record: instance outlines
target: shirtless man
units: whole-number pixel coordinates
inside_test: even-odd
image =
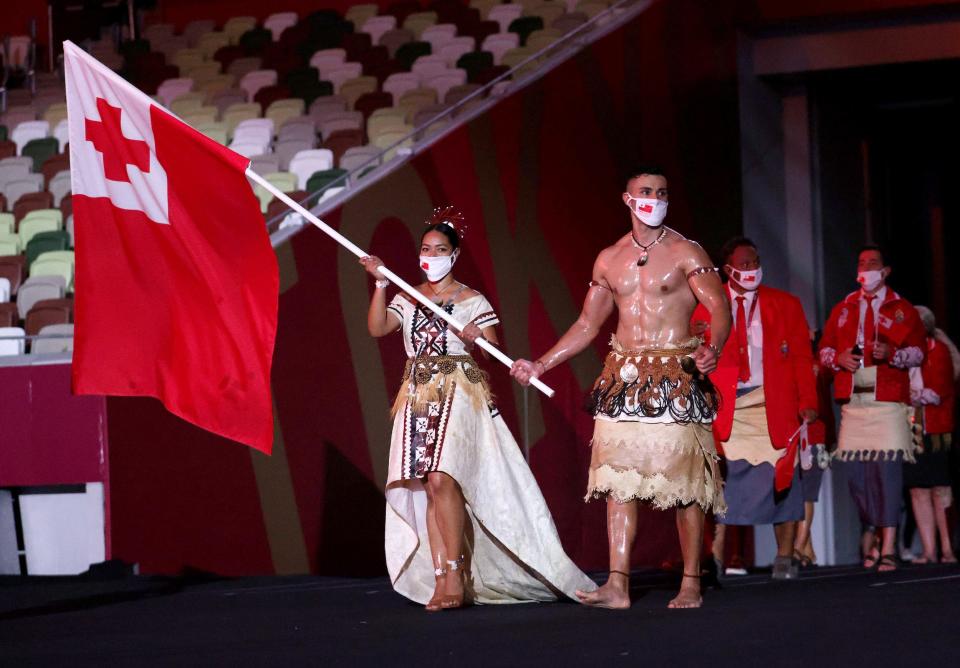
[[[716,397],[705,375],[713,371],[731,326],[730,310],[715,268],[703,248],[663,225],[668,200],[667,181],[659,169],[645,168],[629,179],[622,200],[631,212],[632,230],[598,255],[580,317],[550,350],[535,361],[517,360],[510,373],[523,384],[583,351],[616,307],[618,326],[603,371],[590,394],[595,423],[587,498],[606,496],[610,568],[607,583],[594,592],[576,592],[583,603],[608,608],[629,608],[630,553],[635,537],[639,501],[649,501],[660,510],[677,506],[677,525],[685,567],[679,593],[668,605],[672,608],[700,607],[700,557],[705,510],[722,513],[725,509],[710,423],[716,410]],[[691,337],[690,318],[699,300],[711,316],[712,345]]]

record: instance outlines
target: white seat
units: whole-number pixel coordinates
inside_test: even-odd
[[[228,146],[231,150],[247,158],[252,158],[269,152],[269,142],[263,143],[255,141],[242,141],[240,142],[234,141]]]
[[[431,55],[418,58],[411,68],[411,72],[417,75],[421,82],[431,77],[445,72],[449,69],[440,56],[435,56]]]
[[[293,173],[297,176],[299,189],[305,189],[309,178],[314,172],[328,170],[333,168],[334,160],[333,153],[328,149],[311,149],[298,152],[291,160],[289,166],[289,171]]]
[[[446,24],[436,24],[426,28],[421,32],[420,40],[430,43],[432,48],[432,53],[438,53],[443,45],[454,39],[457,33],[457,26],[453,24],[444,23]]]
[[[490,11],[486,20],[495,21],[500,25],[500,33],[506,33],[510,24],[513,21],[521,17],[523,12],[523,6],[519,4],[506,4],[502,5],[495,5]]]
[[[290,167],[292,159],[299,153],[316,148],[315,138],[305,139],[294,138],[276,142],[273,149],[274,153],[278,158],[279,162],[279,171],[285,171],[294,172]]]
[[[246,93],[248,101],[252,102],[254,97],[259,90],[265,87],[276,85],[279,76],[275,70],[253,70],[242,77],[238,85],[240,89]]]
[[[334,93],[338,93],[343,83],[348,80],[356,78],[362,75],[362,65],[358,62],[344,62],[328,70],[323,77],[323,79],[331,82],[334,89]]]
[[[169,107],[171,102],[179,96],[183,94],[191,91],[194,81],[188,77],[182,77],[180,78],[167,79],[158,86],[157,92],[157,96],[165,107]]]
[[[26,333],[24,329],[19,327],[0,327],[0,356],[23,355],[25,352]]]
[[[49,136],[50,126],[49,122],[44,120],[36,120],[32,121],[24,121],[18,124],[12,131],[9,138],[17,144],[17,154],[20,155],[25,145],[31,140],[43,138]]]
[[[59,152],[63,153],[69,140],[69,128],[67,119],[63,120],[59,121],[53,131],[53,136],[57,139]]]
[[[262,154],[251,157],[250,167],[253,171],[262,176],[280,171],[279,166],[279,157],[273,154]]]
[[[321,136],[325,139],[338,130],[353,129],[361,129],[365,126],[362,112],[352,111],[343,111],[341,112],[331,112],[322,119],[319,124]]]
[[[438,100],[444,100],[448,91],[452,88],[466,83],[467,73],[464,69],[449,69],[444,72],[424,79],[424,85],[437,91]]]
[[[69,170],[64,170],[57,173],[51,180],[48,186],[48,190],[53,195],[54,201],[54,207],[58,208],[66,195],[71,192],[72,187],[70,174]]]
[[[233,137],[236,138],[238,132],[242,133],[247,132],[253,132],[258,136],[266,136],[268,141],[274,136],[275,126],[273,119],[267,118],[254,118],[241,121],[235,126]]]
[[[457,37],[443,45],[437,54],[444,60],[449,67],[455,67],[457,62],[461,56],[471,52],[475,49],[476,40],[472,37],[466,36],[464,37]]]
[[[53,324],[42,327],[38,333],[40,338],[34,339],[30,348],[32,354],[72,352],[74,345],[74,324]]]
[[[9,182],[4,186],[3,191],[7,201],[7,205],[10,210],[13,210],[14,205],[21,196],[28,193],[42,192],[44,178],[42,174],[28,174],[28,175],[14,181]]]
[[[7,163],[5,164],[0,164],[0,190],[1,192],[7,183],[27,177],[30,173],[30,166],[20,163]]]
[[[280,129],[277,136],[277,142],[295,139],[316,141],[316,125],[314,120],[309,117],[302,117],[302,120],[298,119],[285,123]]]
[[[505,53],[510,50],[519,46],[519,35],[516,33],[501,33],[487,36],[482,44],[482,50],[492,52],[496,66],[500,64]]]
[[[370,161],[381,153],[381,149],[375,146],[366,145],[348,148],[341,157],[339,167],[344,170],[351,171],[362,166],[365,167],[376,166],[377,162]]]
[[[278,41],[284,30],[294,25],[299,21],[296,12],[279,12],[270,15],[263,21],[263,27],[271,31],[273,41]]]
[[[65,228],[68,234],[70,242],[70,247],[75,247],[74,224],[74,217],[72,213],[67,217],[65,224]]]
[[[370,34],[372,43],[375,45],[379,43],[380,38],[384,33],[397,27],[397,20],[395,16],[389,15],[373,16],[364,23],[359,31]]]
[[[384,81],[382,88],[384,92],[392,93],[394,105],[398,103],[403,94],[419,87],[419,76],[411,72],[402,72],[389,75]]]
[[[21,284],[17,294],[17,306],[19,318],[24,320],[27,314],[36,302],[46,299],[62,299],[66,291],[66,278],[61,275],[39,275],[31,276]]]
[[[0,303],[5,303],[10,301],[11,293],[11,285],[10,280],[4,277],[0,277]]]
[[[346,50],[341,48],[331,48],[317,51],[312,55],[309,61],[309,66],[317,68],[321,80],[323,80],[326,72],[346,62]]]

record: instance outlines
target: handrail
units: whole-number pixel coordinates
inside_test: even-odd
[[[364,184],[357,184],[357,180],[373,169],[381,167],[391,171],[405,161],[399,158],[384,160],[385,156],[392,151],[403,151],[407,142],[416,143],[416,138],[437,123],[450,119],[472,102],[485,97],[489,103],[475,108],[469,118],[484,112],[501,95],[493,93],[496,87],[536,61],[549,57],[554,58],[581,37],[589,34],[592,42],[610,32],[649,7],[655,0],[618,0],[608,8],[528,57],[510,69],[415,128],[411,132],[328,184],[322,190],[311,193],[299,203],[304,207],[310,209],[324,203],[324,210],[332,209],[362,188]],[[298,214],[285,211],[266,222],[275,247],[304,226],[304,222]],[[544,65],[531,71],[525,76],[513,82],[517,87],[511,87],[511,92],[521,89],[541,77],[562,61],[558,60],[553,66]],[[429,136],[429,141],[410,149],[407,157],[425,149],[457,126],[452,123],[447,127]],[[635,5],[632,12],[623,13],[619,22],[610,21],[606,30],[596,31],[592,30],[631,5]],[[326,198],[324,193],[337,188],[346,189]],[[578,44],[578,49],[584,45]]]

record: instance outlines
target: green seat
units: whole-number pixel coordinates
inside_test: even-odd
[[[8,138],[8,129],[6,125],[0,125],[0,141],[6,141]]]
[[[274,172],[266,174],[262,177],[282,192],[286,193],[295,191],[297,188],[297,176],[289,172]],[[258,184],[254,188],[254,192],[260,203],[262,212],[266,213],[269,204],[274,198],[273,194]]]
[[[538,16],[523,16],[511,22],[508,28],[508,32],[516,32],[519,36],[521,46],[525,45],[528,38],[531,33],[544,28],[544,22],[542,18]]]
[[[53,251],[64,251],[68,249],[70,240],[69,235],[65,230],[55,230],[36,233],[26,246],[25,251],[26,255],[27,265],[30,266],[41,254]]]
[[[55,275],[64,277],[68,292],[73,292],[73,283],[75,263],[74,251],[61,250],[44,252],[33,263],[29,264],[29,276]]]
[[[472,51],[461,56],[456,63],[456,67],[465,70],[468,75],[468,81],[475,82],[476,77],[483,71],[494,66],[494,62],[493,53],[486,51]]]
[[[307,180],[306,189],[309,193],[321,193],[346,174],[346,170],[340,169],[331,169],[314,172]],[[339,185],[345,185],[344,182]]]
[[[59,209],[36,209],[25,214],[21,222],[21,226],[24,221],[36,219],[48,219],[56,222],[58,229],[62,227],[63,223],[63,212]]]
[[[32,158],[34,163],[33,171],[39,173],[44,162],[48,159],[58,154],[59,150],[59,141],[54,137],[46,137],[31,140],[25,145],[22,151],[22,156],[27,156]]]
[[[395,58],[406,70],[410,70],[413,64],[419,57],[431,54],[432,48],[430,42],[418,41],[414,41],[403,44],[396,50]]]
[[[6,233],[0,231],[0,256],[8,256],[19,255],[21,251],[20,239],[18,235]]]
[[[42,232],[59,230],[60,228],[56,221],[49,218],[33,218],[29,220],[25,219],[20,222],[19,229],[20,244],[22,248],[25,248],[32,238],[38,233]]]
[[[249,30],[242,34],[239,40],[239,45],[247,56],[259,54],[270,44],[273,38],[271,30],[260,27]]]
[[[0,236],[4,233],[12,234],[14,232],[15,222],[15,218],[13,213],[5,212],[0,212]]]

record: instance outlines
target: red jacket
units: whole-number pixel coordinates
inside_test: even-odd
[[[787,292],[761,285],[757,292],[763,335],[763,381],[766,414],[771,443],[775,449],[796,448],[799,439],[787,442],[800,425],[799,411],[805,409],[818,410],[818,401],[809,328],[799,299]],[[718,444],[728,440],[731,434],[739,368],[739,356],[736,332],[732,330],[721,353],[717,370],[709,376],[720,394],[720,407],[713,423],[713,433]],[[779,465],[776,475],[778,490],[789,488],[793,473],[794,454],[791,450],[781,459],[783,471]],[[709,314],[703,306],[699,304],[693,315],[692,321],[709,321]]]
[[[878,340],[891,346],[895,350],[890,358],[877,364],[877,376],[876,397],[878,401],[910,403],[909,366],[918,366],[922,361],[925,349],[925,331],[916,309],[888,286],[884,300],[879,309],[879,316],[876,323]],[[838,403],[849,400],[853,387],[853,374],[836,366],[835,359],[837,354],[855,345],[859,326],[860,290],[850,294],[832,310],[824,329],[820,344],[820,361],[834,371],[834,398]],[[901,368],[890,363],[897,353],[909,358]]]
[[[954,429],[955,386],[953,365],[949,351],[943,343],[932,337],[927,337],[927,354],[921,369],[924,387],[928,388],[936,392],[940,397],[940,405],[924,405],[924,431],[928,434],[937,434],[952,433]]]

